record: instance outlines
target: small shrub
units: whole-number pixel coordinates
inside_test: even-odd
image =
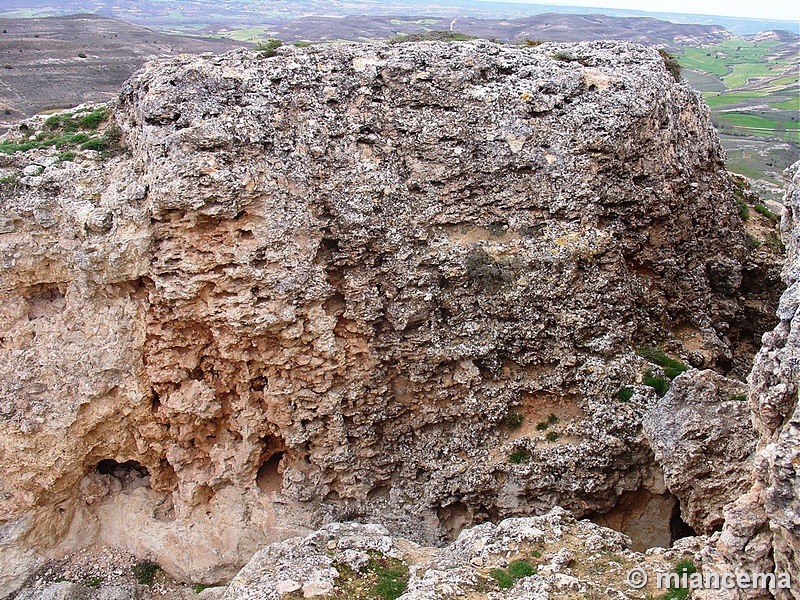
[[[679,62],[676,57],[664,49],[659,49],[658,51],[662,58],[666,69],[673,77],[676,82],[681,81],[681,67]]]
[[[134,565],[131,569],[135,580],[141,585],[146,585],[151,586],[154,582],[156,573],[160,570],[160,566],[153,561],[145,560]]]
[[[765,242],[769,248],[776,252],[781,253],[785,253],[786,249],[785,245],[777,233],[771,232],[766,236]]]
[[[674,572],[682,576],[685,573],[690,575],[697,572],[695,564],[690,560],[682,560],[677,563]]]
[[[507,569],[509,574],[512,578],[517,579],[530,576],[534,574],[536,570],[531,564],[523,560],[517,560],[510,563]]]
[[[546,421],[542,421],[542,422],[537,423],[536,428],[537,431],[542,431],[546,430],[549,426],[549,425]]]
[[[645,372],[644,384],[654,389],[659,397],[663,397],[669,389],[669,383],[665,379],[656,377],[653,375],[652,371],[648,370]]]
[[[509,573],[502,569],[492,569],[489,573],[490,577],[492,577],[500,588],[507,589],[512,587],[514,583],[514,579]]]
[[[622,402],[626,402],[630,401],[634,394],[634,390],[629,387],[623,387],[618,391],[617,398]]]
[[[303,48],[304,47],[308,47],[312,46],[312,44],[308,42],[299,41],[294,43],[294,46]]]
[[[100,137],[92,137],[80,145],[80,150],[89,150],[101,152],[105,151],[107,148],[107,142],[104,138]]]
[[[760,247],[762,243],[760,240],[751,234],[747,233],[746,237],[749,248],[756,249]]]
[[[193,591],[197,594],[199,594],[206,589],[208,589],[210,586],[204,584],[198,583],[193,586]]]
[[[518,449],[508,455],[507,459],[508,463],[513,464],[520,464],[527,461],[531,458],[531,454],[528,450],[524,449]]]
[[[546,422],[550,425],[556,424],[559,420],[557,416],[555,414],[551,413],[548,417]]]
[[[58,161],[61,162],[73,161],[75,159],[76,155],[74,152],[68,151],[67,152],[63,152],[58,155]]]
[[[537,550],[532,550],[530,554],[532,558],[539,559],[537,558],[541,558],[542,554],[541,551]]]
[[[563,50],[558,50],[551,56],[556,60],[563,62],[571,62],[576,59],[568,52]]]
[[[671,379],[675,378],[682,373],[688,370],[687,366],[681,362],[671,358],[661,351],[646,347],[638,349],[638,354],[647,360],[662,367],[666,376]]]
[[[755,204],[754,209],[759,213],[776,223],[780,221],[780,217],[769,209],[769,208],[762,204]]]
[[[269,58],[275,56],[277,52],[277,49],[283,45],[282,41],[277,39],[271,39],[261,43],[254,49],[259,52],[262,58]]]
[[[0,191],[5,193],[9,193],[14,191],[18,188],[20,184],[18,175],[15,172],[0,178]]]
[[[98,577],[94,577],[84,581],[82,585],[95,589],[100,588],[103,582],[102,578]]]
[[[94,130],[103,122],[108,118],[109,114],[108,108],[101,107],[79,118],[78,121],[81,127],[87,129]]]
[[[545,436],[547,441],[554,442],[558,440],[560,436],[559,432],[554,431],[550,431]]]
[[[736,394],[730,397],[731,402],[732,401],[738,401],[743,402],[748,400],[748,396],[746,394],[740,393],[742,394]]]
[[[742,220],[749,220],[750,216],[750,209],[748,204],[741,193],[735,193],[734,196],[737,204],[738,210],[739,215]]]
[[[524,419],[523,415],[517,412],[511,412],[506,415],[505,424],[507,428],[512,430],[519,429],[523,423]]]

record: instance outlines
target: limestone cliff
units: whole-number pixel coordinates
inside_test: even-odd
[[[704,553],[704,567],[710,571],[732,571],[789,573],[795,578],[794,589],[779,591],[774,597],[781,599],[800,599],[796,583],[800,568],[800,483],[798,469],[800,462],[800,407],[797,400],[800,387],[800,249],[800,163],[795,163],[786,173],[788,181],[781,224],[782,236],[786,242],[788,255],[783,272],[786,287],[778,307],[779,325],[765,335],[748,380],[750,405],[753,423],[760,436],[751,474],[752,487],[725,511],[725,527],[712,538]],[[751,599],[767,597],[757,592],[740,592],[733,590],[726,595],[707,596],[710,598]]]
[[[763,331],[772,326],[774,270],[749,247],[707,108],[685,83],[674,82],[657,51],[624,42],[518,48],[481,42],[281,48],[273,57],[242,50],[219,57],[181,57],[154,62],[127,83],[111,109],[127,152],[113,157],[84,148],[71,156],[36,148],[0,158],[4,184],[0,228],[0,465],[0,595],[14,589],[40,560],[97,542],[155,559],[177,579],[213,583],[227,580],[261,545],[338,520],[373,520],[416,541],[432,544],[452,539],[464,525],[564,507],[579,516],[607,513],[628,493],[664,501],[657,518],[668,522],[672,501],[641,428],[642,416],[657,396],[644,382],[662,374],[634,351],[641,346],[658,347],[692,365],[744,377]],[[49,126],[40,117],[15,129],[11,138],[28,143]]]

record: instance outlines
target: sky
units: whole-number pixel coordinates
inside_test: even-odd
[[[794,21],[800,20],[800,2],[793,0],[676,0],[649,2],[637,0],[498,0],[499,1],[521,3],[532,3],[625,9],[653,12],[716,15],[762,19],[772,19]]]

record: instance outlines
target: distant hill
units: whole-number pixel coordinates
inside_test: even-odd
[[[167,35],[124,22],[91,15],[34,19],[0,19],[0,129],[22,118],[45,110],[69,107],[82,103],[108,100],[116,95],[121,84],[148,60],[156,56],[184,53],[222,52],[244,44],[235,41]]]
[[[495,38],[506,41],[519,41],[525,38],[564,42],[573,42],[597,39],[624,40],[650,45],[657,44],[681,44],[702,45],[715,43],[733,36],[724,28],[712,25],[679,24],[647,17],[618,17],[594,14],[572,14],[546,13],[529,17],[510,19],[482,19],[469,17],[449,19],[435,19],[422,16],[404,17],[388,16],[304,17],[277,23],[265,30],[266,34],[288,41],[315,41],[385,39],[402,34],[423,33],[432,29],[447,29],[483,38]]]

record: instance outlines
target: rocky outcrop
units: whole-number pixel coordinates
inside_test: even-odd
[[[643,420],[644,431],[654,452],[656,461],[662,467],[667,488],[681,501],[681,518],[699,533],[709,534],[723,526],[723,508],[748,491],[757,436],[752,426],[747,398],[747,388],[744,383],[729,379],[708,370],[702,371],[692,370],[676,379],[667,394],[647,412]]]
[[[780,230],[787,246],[787,259],[783,273],[787,287],[780,300],[778,311],[780,323],[763,337],[763,345],[757,355],[748,381],[753,423],[760,435],[757,454],[754,461],[752,488],[726,511],[723,531],[713,537],[704,552],[704,565],[707,570],[730,571],[734,569],[758,573],[787,573],[796,578],[800,570],[800,482],[797,468],[800,463],[800,414],[798,406],[798,391],[800,387],[800,237],[800,163],[796,163],[786,172],[788,181]],[[764,593],[734,591],[728,592],[727,598],[765,598]],[[791,590],[777,590],[775,597],[783,599],[795,599],[799,597],[796,586]]]
[[[0,299],[0,550],[0,595],[17,586],[37,561],[97,542],[155,560],[181,581],[224,582],[261,546],[338,520],[368,519],[425,545],[452,540],[466,524],[545,512],[558,504],[580,516],[608,512],[626,492],[662,497],[666,490],[639,424],[657,395],[644,382],[649,367],[634,349],[655,344],[698,367],[727,371],[749,361],[757,324],[774,308],[757,297],[770,268],[753,261],[707,109],[687,85],[674,82],[657,51],[622,42],[516,48],[481,42],[281,48],[274,57],[241,50],[221,57],[181,57],[153,63],[125,85],[106,131],[118,127],[128,152],[113,156],[91,150],[29,149],[55,121],[33,120],[12,132],[20,152],[0,158],[3,180]]]
[[[562,509],[555,509],[542,517],[510,518],[497,524],[486,523],[463,531],[453,543],[440,549],[420,547],[406,540],[392,538],[384,528],[374,525],[332,524],[306,537],[300,537],[273,544],[257,553],[226,590],[221,600],[308,598],[368,598],[372,587],[387,572],[394,573],[399,600],[439,600],[461,598],[512,600],[582,597],[642,598],[645,593],[656,591],[656,572],[670,573],[680,559],[691,560],[698,547],[695,538],[670,551],[662,549],[643,555],[629,550],[630,540],[624,535],[586,521],[577,521]],[[652,582],[646,589],[635,591],[627,584],[627,573],[634,568],[642,569]]]

